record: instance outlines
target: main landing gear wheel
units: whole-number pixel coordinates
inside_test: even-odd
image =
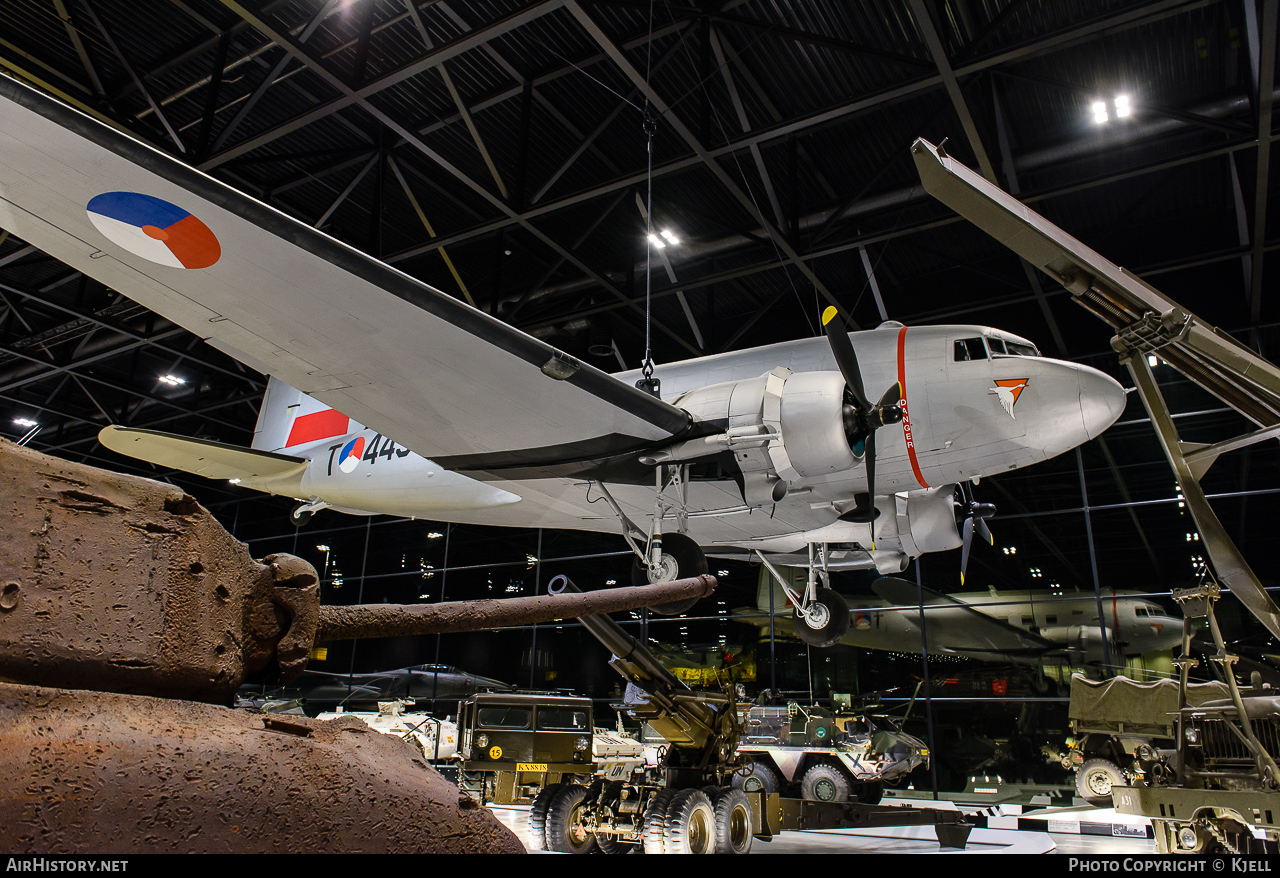
[[[810,602],[806,613],[802,613],[798,607],[793,612],[793,626],[796,636],[808,645],[822,648],[832,646],[839,642],[847,631],[850,623],[850,618],[848,605],[844,598],[832,589],[826,588],[817,588],[814,600]]]
[[[632,569],[632,584],[637,586],[669,582],[679,579],[691,578],[708,573],[708,565],[705,553],[690,537],[678,533],[672,533],[661,536],[661,562],[656,572],[636,559]],[[696,604],[698,597],[652,606],[651,610],[661,615],[677,615],[686,612]]]
[[[289,513],[290,522],[297,528],[303,527],[309,522],[315,511],[304,509],[305,503],[301,503],[294,507]]]
[[[1076,779],[1077,790],[1082,798],[1095,807],[1113,807],[1112,787],[1125,785],[1125,780],[1119,767],[1109,760],[1101,758],[1086,760],[1078,771]]]

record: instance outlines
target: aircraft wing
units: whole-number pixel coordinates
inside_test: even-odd
[[[449,469],[496,469],[590,460],[662,444],[691,430],[691,416],[203,174],[173,158],[8,77],[0,78],[0,227],[171,320],[257,370],[274,376]]]
[[[954,597],[923,588],[927,633],[931,639],[930,648],[959,654],[1000,652],[1015,656],[1036,656],[1062,647],[1038,635],[995,618]],[[881,577],[872,584],[872,591],[895,606],[919,606],[921,588],[914,583],[890,577]],[[928,621],[940,606],[945,608],[950,617],[946,625]],[[963,625],[957,625],[954,620],[957,611],[963,615]]]
[[[1202,321],[1132,273],[1111,262],[922,138],[912,144],[912,153],[925,190],[1042,271],[1061,282],[1077,302],[1109,324],[1123,340],[1136,350],[1154,351],[1175,369],[1261,426],[1272,427],[1280,424],[1280,370],[1222,331]]]

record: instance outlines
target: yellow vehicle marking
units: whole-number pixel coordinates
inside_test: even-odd
[[[503,752],[501,746],[495,745],[489,749],[488,753],[490,758],[496,760],[501,758]]]
[[[517,771],[540,772],[546,772],[548,768],[546,763],[517,763]]]

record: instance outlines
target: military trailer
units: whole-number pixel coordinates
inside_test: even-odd
[[[732,785],[745,791],[797,795],[801,799],[823,802],[855,801],[872,805],[880,803],[885,782],[898,781],[917,767],[928,764],[929,751],[922,741],[898,731],[885,719],[854,713],[834,712],[825,708],[790,703],[780,706],[754,705],[742,712],[743,731],[738,753],[750,760],[748,773],[735,774]]]

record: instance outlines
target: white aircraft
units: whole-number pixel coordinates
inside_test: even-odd
[[[104,446],[163,465],[298,499],[297,521],[322,508],[518,527],[621,531],[637,557],[637,581],[665,581],[706,571],[706,554],[812,559],[811,570],[873,566],[882,573],[901,571],[913,556],[965,545],[995,509],[962,496],[957,527],[957,485],[1045,460],[1097,436],[1118,418],[1126,402],[1120,384],[1095,369],[1043,357],[1028,340],[984,326],[906,327],[893,322],[850,336],[830,308],[823,320],[828,335],[657,367],[651,393],[636,385],[637,374],[608,375],[12,79],[0,76],[0,227],[153,310],[272,378],[251,450],[114,426],[102,431]],[[849,623],[842,599],[811,576],[803,594],[793,594],[808,643],[834,643]]]
[[[992,586],[988,591],[945,594],[923,588],[925,640],[930,655],[967,657],[984,661],[1041,664],[1064,663],[1074,667],[1100,667],[1106,664],[1121,665],[1126,656],[1137,656],[1174,648],[1182,641],[1182,619],[1169,616],[1161,606],[1138,592],[1109,590],[1101,595],[1105,626],[1098,623],[1098,599],[1091,593],[1080,592],[1064,595],[1030,591],[999,592]],[[881,577],[870,586],[880,600],[859,603],[851,609],[851,625],[839,642],[844,645],[903,653],[920,653],[922,643],[919,585],[893,577]],[[735,610],[735,617],[768,632],[771,588],[774,614],[793,614],[786,593],[762,577],[754,610]],[[804,577],[804,571],[795,571],[793,578]]]

